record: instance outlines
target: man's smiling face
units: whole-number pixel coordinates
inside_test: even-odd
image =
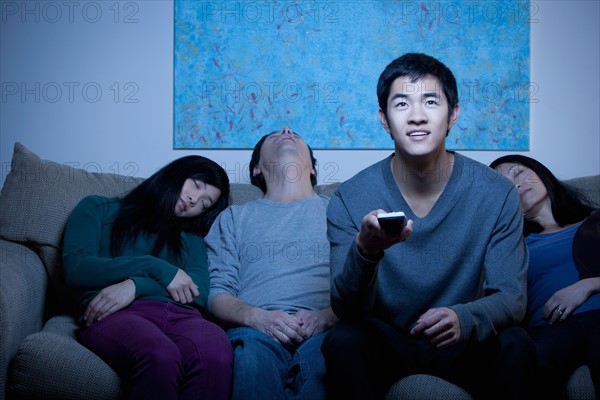
[[[397,150],[411,156],[421,156],[429,154],[445,145],[446,134],[456,121],[459,113],[458,105],[449,114],[448,103],[438,79],[430,75],[426,76],[414,82],[407,76],[402,76],[395,79],[391,87],[387,103],[387,118],[381,109],[379,113],[380,119],[385,130],[392,136]]]

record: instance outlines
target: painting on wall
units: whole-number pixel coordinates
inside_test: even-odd
[[[313,149],[391,149],[394,143],[380,125],[376,92],[377,78],[390,61],[407,52],[425,53],[436,57],[453,71],[457,81],[461,111],[459,119],[447,138],[447,148],[455,150],[527,150],[529,146],[529,106],[536,101],[537,87],[530,80],[530,25],[535,19],[535,4],[528,1],[495,2],[483,1],[325,1],[217,1],[175,0],[174,5],[174,131],[173,145],[175,149],[251,149],[261,136],[287,125],[303,136]]]

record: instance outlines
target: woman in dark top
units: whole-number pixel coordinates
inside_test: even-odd
[[[537,381],[532,385],[534,397],[548,399],[566,399],[566,383],[573,371],[582,364],[589,365],[596,392],[596,397],[600,398],[600,259],[598,250],[600,246],[599,213],[582,202],[571,189],[560,182],[546,167],[536,160],[520,155],[510,155],[495,160],[490,166],[515,183],[520,197],[524,219],[524,233],[529,253],[526,325],[536,345]]]
[[[81,200],[70,217],[65,232],[63,258],[67,283],[80,294],[81,328],[80,341],[104,360],[123,377],[128,397],[132,399],[186,399],[191,398],[214,399],[229,399],[232,376],[232,348],[225,332],[203,316],[209,288],[206,250],[204,238],[216,216],[228,205],[229,181],[226,172],[213,161],[200,156],[186,156],[178,159],[165,166],[143,182],[122,198],[89,196]]]

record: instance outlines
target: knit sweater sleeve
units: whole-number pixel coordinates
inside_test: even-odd
[[[209,310],[212,299],[217,295],[225,293],[235,297],[237,297],[239,285],[240,259],[238,255],[238,241],[235,234],[233,212],[233,206],[230,206],[219,215],[213,224],[206,238],[207,254],[208,258],[210,282],[210,287],[208,299],[208,306]]]
[[[180,268],[187,273],[198,287],[199,295],[195,301],[195,305],[203,309],[206,309],[209,291],[209,275],[208,268],[207,251],[204,238],[196,234],[184,234],[184,239],[185,249],[183,259]]]
[[[69,286],[77,289],[90,290],[99,289],[117,283],[134,276],[152,278],[166,288],[177,272],[176,266],[162,259],[149,255],[111,257],[109,252],[110,234],[110,228],[118,211],[118,200],[107,199],[99,196],[88,196],[80,201],[73,211],[67,223],[65,231],[63,247],[63,259],[66,281]]]
[[[331,248],[330,258],[331,278],[331,305],[334,312],[340,319],[358,319],[369,314],[375,300],[378,264],[378,260],[370,260],[363,257],[360,253],[355,243],[355,238],[360,229],[360,222],[354,219],[344,203],[343,197],[338,190],[331,198],[327,211],[327,233]]]
[[[181,259],[177,266],[188,274],[193,281],[198,287],[199,294],[194,303],[198,308],[205,309],[208,296],[209,283],[206,248],[204,240],[201,236],[194,234],[184,233],[182,238],[184,246]],[[137,276],[130,277],[134,281],[136,288],[136,298],[170,298],[170,295],[166,288],[152,278]]]
[[[526,282],[528,259],[528,252],[522,236],[522,225],[523,221],[518,194],[514,187],[505,196],[485,253],[484,264],[484,278],[481,297],[470,303],[456,305],[452,307],[460,317],[461,323],[461,330],[463,339],[473,337],[481,341],[501,327],[517,324],[521,322],[526,313],[527,286]]]

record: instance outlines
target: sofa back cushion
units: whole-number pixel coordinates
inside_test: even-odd
[[[247,202],[255,200],[263,196],[263,192],[256,186],[250,184],[238,183],[230,183],[230,204],[234,205],[243,204]],[[314,188],[316,193],[325,196],[331,197],[341,182],[335,182],[333,183],[316,185]]]
[[[577,193],[584,203],[593,208],[600,209],[600,175],[593,175],[587,176],[573,178],[562,181]]]
[[[137,185],[143,179],[105,173],[94,173],[42,159],[18,142],[14,146],[11,170],[7,176],[0,195],[0,237],[7,240],[25,244],[36,252],[40,257],[48,274],[49,284],[49,299],[54,307],[63,308],[71,305],[62,272],[61,243],[64,229],[69,215],[78,202],[87,195],[96,194],[110,197],[122,195]]]
[[[0,236],[8,240],[19,242],[31,242],[41,246],[60,247],[63,231],[71,211],[82,198],[91,194],[107,196],[118,196],[125,193],[139,183],[143,179],[104,173],[94,173],[50,161],[43,160],[20,143],[16,142],[10,170],[0,194]]]

